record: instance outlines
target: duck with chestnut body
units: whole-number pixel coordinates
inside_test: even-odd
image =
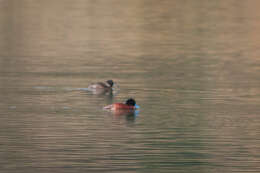
[[[104,109],[116,111],[117,110],[133,110],[137,109],[136,105],[136,101],[133,99],[132,98],[128,99],[125,103],[115,103],[104,107]]]

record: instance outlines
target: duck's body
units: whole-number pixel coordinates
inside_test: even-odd
[[[121,103],[115,103],[104,107],[105,109],[114,110],[135,110],[136,109],[135,106],[125,105],[127,104]]]
[[[105,82],[106,83],[100,82],[94,83],[89,85],[88,88],[90,91],[101,90],[103,90],[108,91],[112,89],[113,85],[114,84],[112,80],[109,80]]]
[[[129,111],[137,109],[136,108],[136,103],[134,99],[129,99],[125,102],[127,103],[115,103],[104,107],[104,109],[113,110],[111,111],[122,110],[131,110]]]

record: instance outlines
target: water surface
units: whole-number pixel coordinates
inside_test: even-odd
[[[246,1],[230,0],[217,1],[133,0],[129,1],[111,0],[88,1],[83,0],[73,1],[66,0],[62,1],[0,0],[0,152],[1,172],[22,172],[26,173],[43,172],[179,172],[187,173],[194,172],[260,172],[260,152],[260,107],[260,79],[260,48],[260,23],[259,2],[255,0]],[[118,116],[102,110],[103,106],[116,102],[122,102],[131,97],[135,98],[140,108],[139,113]],[[90,83],[112,79],[118,84],[120,90],[113,94],[94,94],[84,90]]]

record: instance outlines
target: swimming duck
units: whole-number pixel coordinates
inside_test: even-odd
[[[90,84],[88,87],[88,89],[92,91],[97,90],[104,90],[108,91],[111,90],[114,84],[113,80],[107,80],[105,83],[101,82]]]
[[[133,99],[132,98],[128,99],[125,103],[115,103],[104,107],[104,109],[112,110],[116,111],[117,110],[135,110],[137,108],[136,105],[136,101]]]

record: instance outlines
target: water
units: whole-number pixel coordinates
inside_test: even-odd
[[[83,0],[73,1],[66,0],[62,1],[0,0],[0,152],[1,172],[23,173],[46,172],[177,172],[187,173],[194,172],[260,172],[260,110],[259,106],[260,100],[260,58],[259,39],[260,22],[259,2],[255,0],[246,1],[230,0],[216,1],[134,0],[129,1],[111,0],[88,1]],[[103,106],[116,102],[123,102],[130,97],[136,98],[140,113],[118,116],[103,110]],[[89,83],[114,79],[121,90],[113,94],[93,94],[85,90]]]

